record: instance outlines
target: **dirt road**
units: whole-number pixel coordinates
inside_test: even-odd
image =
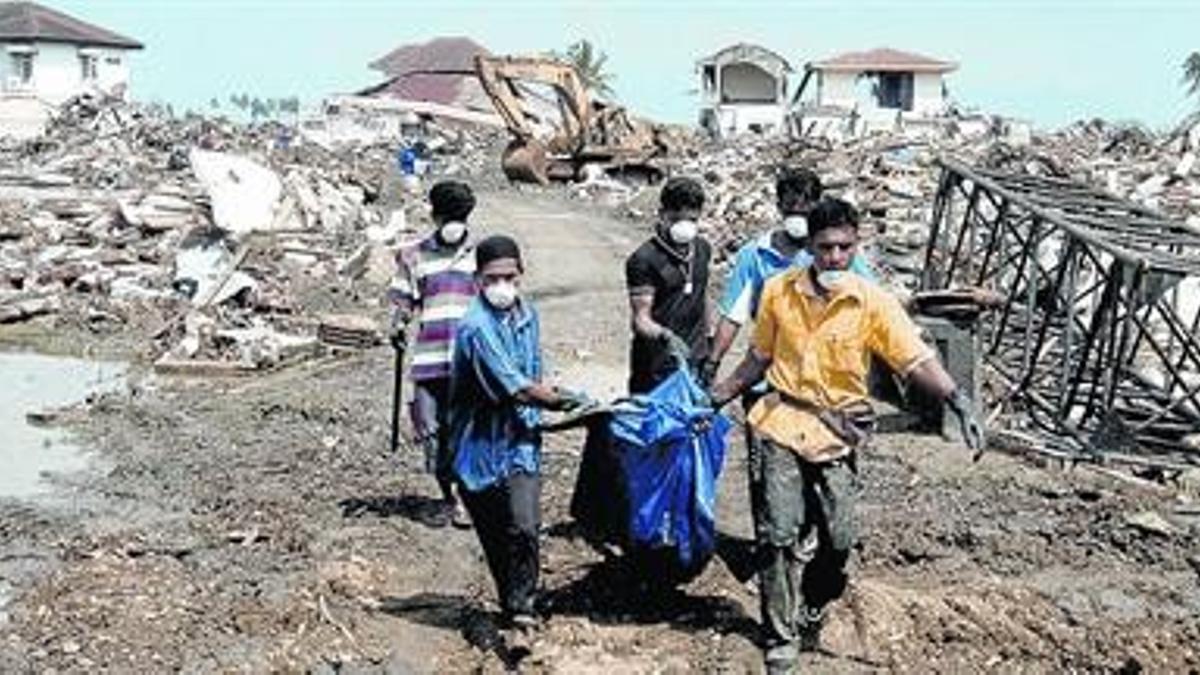
[[[720,560],[664,606],[622,592],[612,566],[572,535],[565,509],[574,477],[579,435],[554,436],[547,443],[543,565],[548,619],[521,660],[496,630],[490,583],[472,532],[431,527],[433,481],[417,472],[418,452],[386,456],[391,355],[383,347],[355,358],[311,363],[253,380],[174,382],[142,377],[127,394],[102,397],[74,425],[100,452],[99,470],[64,482],[62,497],[46,504],[0,504],[0,574],[12,599],[0,617],[0,672],[114,670],[382,672],[493,672],[516,666],[529,671],[608,672],[756,671],[759,663],[754,586],[739,583]],[[823,671],[902,670],[1184,670],[1200,668],[1200,543],[1195,504],[1173,494],[1084,471],[1048,470],[996,454],[973,466],[964,451],[931,438],[887,433],[862,463],[865,488],[861,513],[865,542],[857,561],[853,592],[835,610],[827,633],[828,653],[807,656],[806,664]],[[529,256],[528,288],[541,309],[550,376],[607,398],[623,388],[627,330],[620,261],[642,235],[631,226],[550,198],[505,192],[481,196],[481,224],[517,235]],[[740,443],[735,438],[721,488],[721,531],[743,537],[748,530]],[[367,307],[372,292],[349,294]]]

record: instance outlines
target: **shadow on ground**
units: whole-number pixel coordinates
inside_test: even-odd
[[[401,517],[431,528],[440,529],[450,525],[450,513],[441,499],[418,495],[352,497],[341,500],[338,504],[342,511],[342,516],[346,518],[355,518],[369,516],[384,518]]]
[[[389,615],[436,628],[458,631],[471,646],[481,651],[494,653],[505,665],[508,670],[516,669],[522,659],[530,654],[526,647],[512,645],[501,630],[501,620],[499,614],[482,609],[463,596],[429,592],[423,592],[409,597],[386,597],[381,600],[379,611]]]
[[[548,614],[588,617],[591,622],[602,625],[666,623],[676,629],[688,632],[714,631],[720,634],[738,634],[753,642],[757,641],[758,631],[756,623],[743,612],[739,604],[728,598],[693,594],[660,581],[657,575],[640,576],[626,557],[612,556],[590,566],[582,577],[557,588],[549,590],[543,597],[543,611]]]

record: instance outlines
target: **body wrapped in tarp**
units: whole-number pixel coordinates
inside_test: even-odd
[[[715,508],[717,483],[725,455],[725,437],[731,424],[725,417],[713,414],[704,394],[687,371],[680,370],[649,393],[614,404],[611,413],[591,423],[570,511],[586,537],[595,542],[617,544],[649,574],[678,583],[697,575],[710,559],[715,547]]]

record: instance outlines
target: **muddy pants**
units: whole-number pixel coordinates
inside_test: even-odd
[[[826,605],[841,596],[847,584],[845,567],[856,540],[854,511],[859,485],[852,457],[819,464],[808,462],[789,449],[757,436],[754,440],[760,455],[763,473],[764,501],[760,524],[755,528],[762,538],[760,598],[768,661],[793,656],[804,633],[812,635],[820,626]],[[809,557],[802,549],[809,533],[816,531],[816,550]]]
[[[461,489],[460,494],[471,516],[490,571],[494,581],[501,606],[505,614],[532,613],[539,572],[540,477],[518,472],[478,492]]]
[[[410,410],[410,414],[417,441],[424,452],[426,471],[434,475],[442,492],[443,497],[448,499],[452,498],[453,475],[452,470],[453,454],[449,437],[448,411],[449,407],[449,378],[438,378],[414,382],[414,393]]]
[[[763,485],[763,469],[759,445],[756,441],[753,427],[748,423],[743,425],[745,443],[747,450],[747,464],[748,494],[756,541],[760,542],[765,540],[760,526],[765,520],[763,516],[764,509],[765,491]],[[750,411],[764,393],[749,389],[742,395],[741,404],[746,417],[748,418]]]

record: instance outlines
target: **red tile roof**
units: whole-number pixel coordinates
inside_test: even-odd
[[[492,110],[491,103],[482,90],[474,73],[474,57],[478,54],[489,54],[487,49],[467,37],[439,37],[424,43],[400,46],[370,64],[371,68],[382,71],[389,77],[386,81],[362,91],[359,95],[386,96],[413,101],[423,101],[471,109]]]
[[[957,69],[958,65],[952,62],[938,60],[922,55],[889,48],[879,48],[871,50],[845,53],[828,59],[811,63],[809,67],[816,70],[837,71],[903,71],[926,72],[949,72]]]
[[[37,41],[135,49],[142,49],[144,45],[132,39],[32,2],[1,2],[0,7],[0,41]]]
[[[371,63],[370,67],[393,77],[414,73],[436,71],[460,71],[473,74],[475,54],[489,54],[487,49],[467,37],[439,37],[424,43],[404,45],[397,48]]]

